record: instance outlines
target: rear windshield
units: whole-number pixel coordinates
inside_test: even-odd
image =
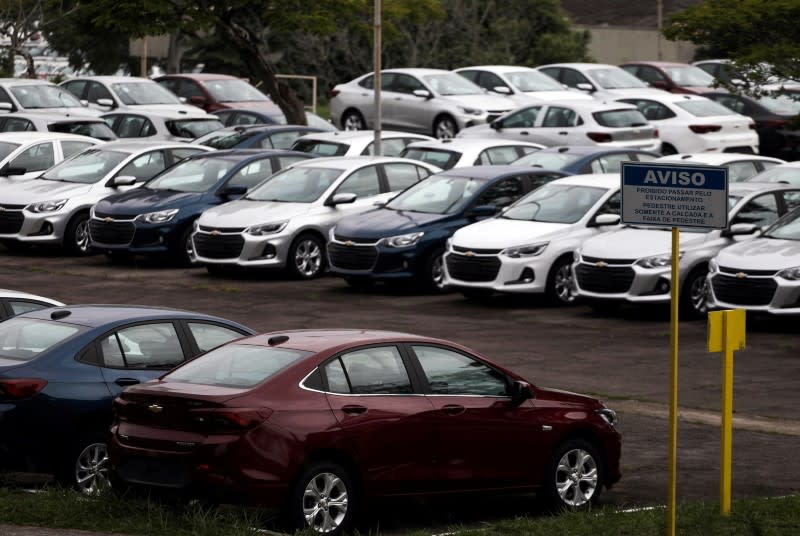
[[[162,379],[166,381],[237,388],[250,388],[266,380],[293,363],[312,354],[312,352],[290,349],[242,344],[229,344],[210,351],[168,374]]]
[[[297,151],[305,152],[322,156],[341,156],[345,155],[349,148],[349,145],[325,141],[308,139],[309,140],[297,140],[290,149]]]
[[[166,121],[166,125],[171,134],[175,136],[194,139],[224,127],[220,120],[216,119],[193,119],[191,120],[178,120]]]
[[[538,151],[524,156],[510,163],[513,165],[535,167],[541,167],[545,169],[562,169],[576,161],[581,156],[573,154]]]
[[[0,358],[22,361],[29,361],[73,336],[88,329],[80,326],[38,319],[21,318],[17,317],[6,320],[0,324]]]
[[[733,111],[716,102],[708,100],[689,100],[691,101],[677,102],[674,104],[693,115],[700,117],[728,115],[739,115]]]
[[[455,166],[462,154],[452,151],[424,148],[417,148],[407,147],[404,151],[400,153],[401,157],[425,162],[436,166],[444,170],[450,169]]]
[[[203,145],[217,149],[228,149],[233,147],[260,133],[259,131],[235,131],[233,132],[221,133],[209,140],[201,142]],[[199,141],[195,143],[200,143]]]
[[[48,126],[49,131],[55,132],[75,134],[91,137],[103,140],[114,140],[118,138],[110,127],[104,122],[88,122],[84,123],[78,122],[62,122],[60,123],[53,123]]]
[[[631,109],[626,109],[622,110],[611,110],[592,113],[593,117],[599,125],[607,127],[618,128],[644,126],[648,125],[647,120],[639,110]]]

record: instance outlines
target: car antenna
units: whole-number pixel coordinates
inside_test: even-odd
[[[57,310],[52,312],[50,316],[51,320],[58,320],[66,317],[70,315],[71,315],[71,311],[62,309],[61,310]]]
[[[284,335],[277,335],[279,336],[274,336],[269,338],[267,343],[271,346],[275,346],[286,342],[289,340],[289,337]]]

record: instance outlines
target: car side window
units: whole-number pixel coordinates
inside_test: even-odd
[[[562,72],[562,68],[543,68],[538,70],[539,71],[562,83],[564,83],[561,76]]]
[[[585,76],[579,72],[573,69],[563,69],[561,75],[561,82],[566,85],[570,87],[576,88],[578,84],[584,83],[585,84],[590,84],[589,80]]]
[[[520,157],[520,156],[515,147],[511,146],[505,146],[503,147],[495,147],[484,150],[480,154],[474,165],[500,165],[509,164]]]
[[[380,194],[380,187],[377,166],[371,165],[354,172],[347,178],[343,182],[336,190],[335,194],[348,193],[352,193],[356,194],[358,199],[373,196]]]
[[[541,108],[540,106],[534,106],[532,107],[524,108],[503,119],[502,126],[505,128],[529,128],[534,126]]]
[[[62,87],[74,95],[79,99],[83,99],[84,91],[88,81],[81,80],[77,80],[64,83]]]
[[[118,137],[123,138],[141,137],[146,122],[148,122],[146,118],[134,115],[126,115],[122,116],[118,116],[119,120],[114,124],[109,124],[115,131]]]
[[[66,158],[73,155],[78,153],[89,147],[93,146],[93,144],[87,142],[79,141],[63,140],[60,142],[62,149],[63,157]]]
[[[198,97],[204,97],[204,95],[198,84],[193,81],[189,80],[181,80],[178,86],[178,95],[187,99],[197,96]]]
[[[571,127],[576,125],[577,115],[574,110],[566,108],[552,106],[548,108],[542,124],[543,127]]]
[[[597,210],[596,215],[603,214],[621,214],[621,193],[617,192],[607,199],[603,205]]]
[[[408,394],[413,392],[410,378],[399,352],[395,346],[382,346],[355,350],[344,354],[329,363],[325,367],[325,372],[328,382],[328,388],[330,392],[346,394]]]
[[[478,85],[481,87],[490,91],[494,91],[494,87],[503,87],[508,88],[508,86],[500,77],[493,73],[486,71],[480,73],[478,80]]]
[[[19,315],[28,312],[50,307],[52,307],[52,305],[44,303],[27,300],[17,300],[9,299],[7,303],[14,315]]]
[[[174,163],[184,159],[189,157],[200,153],[204,151],[198,149],[190,148],[178,148],[174,149],[170,149],[168,150],[172,156]]]
[[[412,76],[404,74],[396,74],[391,90],[402,93],[411,94],[416,90],[424,90],[425,88],[421,82]]]
[[[772,193],[768,193],[754,198],[741,208],[729,224],[744,223],[753,224],[759,227],[764,227],[771,224],[779,218],[776,196]]]
[[[47,142],[35,145],[27,149],[18,155],[9,163],[9,167],[14,168],[21,168],[26,170],[26,172],[41,171],[50,168],[55,164],[53,142]]]
[[[100,340],[100,351],[103,364],[109,367],[119,367],[140,369],[153,368],[163,369],[171,368],[184,361],[184,354],[175,327],[172,323],[154,323],[133,326],[119,330]]]
[[[647,99],[622,99],[621,102],[626,102],[635,105],[644,116],[649,120],[659,120],[671,118],[676,116],[676,114],[663,104]]]
[[[96,82],[90,82],[87,95],[87,100],[92,103],[96,103],[100,99],[107,99],[114,100],[109,90],[104,86]]]
[[[390,139],[381,140],[381,151],[383,156],[398,156],[405,148],[408,142],[404,139],[400,138],[394,138]],[[372,155],[374,152],[374,142],[372,142],[360,153],[363,155]]]
[[[17,109],[17,108],[13,103],[9,95],[4,88],[0,88],[0,102],[3,103],[7,103],[12,105],[12,111]]]
[[[433,346],[415,345],[412,348],[427,380],[429,388],[431,394],[448,395],[464,395],[507,396],[507,387],[506,380],[503,374],[472,358],[451,350]]]
[[[800,192],[796,191],[788,191],[778,194],[783,196],[786,212],[789,212],[800,206]]]
[[[241,169],[232,177],[227,181],[226,186],[243,186],[249,189],[258,184],[273,173],[272,169],[272,165],[269,158],[264,159],[252,162]]]
[[[525,193],[524,187],[522,181],[519,177],[510,177],[497,182],[482,193],[476,201],[475,206],[489,205],[501,208],[511,204]]]
[[[661,72],[654,68],[649,66],[640,66],[639,71],[637,76],[642,80],[651,84],[655,82],[661,81],[665,81],[665,78]]]
[[[276,158],[278,166],[278,170],[283,169],[293,164],[306,160],[307,159],[299,156],[280,156]]]
[[[264,148],[289,149],[296,139],[300,136],[304,134],[304,132],[296,131],[277,132],[266,138],[261,141],[261,147]]]
[[[384,169],[388,183],[389,191],[393,192],[402,190],[416,183],[420,180],[418,173],[418,167],[412,164],[398,163],[389,163],[384,165]]]
[[[17,132],[34,131],[36,130],[34,124],[30,121],[26,119],[20,118],[7,118],[3,126],[2,131],[5,132]]]
[[[735,162],[728,165],[728,178],[729,182],[738,182],[743,181],[755,175],[759,172],[752,161],[744,161],[740,162]]]
[[[259,117],[254,114],[239,112],[231,123],[233,125],[250,125],[262,123]]]
[[[461,76],[478,85],[481,85],[478,81],[480,73],[480,71],[468,70],[463,70],[456,73]]]
[[[744,101],[734,96],[722,95],[718,95],[711,98],[726,107],[738,113],[743,114],[745,111],[746,106]]]
[[[374,89],[374,75],[370,75],[358,82],[358,85],[367,89]]]
[[[148,180],[166,168],[164,154],[160,151],[152,151],[138,157],[121,169],[116,176],[131,176],[136,177],[139,181]]]
[[[204,352],[230,341],[243,337],[244,335],[234,330],[221,326],[213,324],[200,322],[188,322],[188,327],[200,351]]]
[[[621,167],[621,163],[629,160],[628,154],[624,153],[612,154],[599,157],[591,162],[591,173],[616,173],[620,171]]]

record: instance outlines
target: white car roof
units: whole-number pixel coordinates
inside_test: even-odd
[[[591,113],[600,111],[625,109],[638,110],[636,106],[632,104],[613,100],[601,100],[571,100],[563,102],[554,101],[552,102],[545,102],[541,103],[553,106],[560,106],[573,108],[587,113]]]
[[[42,85],[57,86],[50,82],[43,80],[38,79],[16,78],[0,78],[0,85],[14,86],[31,85]]]
[[[649,93],[640,97],[632,96],[623,98],[641,98],[666,103],[672,103],[688,101],[708,101],[712,100],[700,95],[695,95],[671,93],[665,91],[663,94],[659,93]]]
[[[498,73],[516,72],[525,71],[535,71],[535,69],[525,66],[503,65],[483,65],[479,66],[473,66],[463,67],[453,70],[456,72],[464,70],[483,70]]]
[[[150,118],[157,118],[165,120],[179,120],[186,119],[195,120],[202,119],[206,120],[213,119],[219,120],[220,118],[213,114],[205,113],[202,109],[198,108],[197,112],[190,113],[186,111],[171,111],[167,110],[159,111],[140,110],[140,109],[131,110],[127,108],[123,108],[117,111],[109,112],[100,115],[101,118],[112,117],[123,115],[138,115]]]
[[[445,73],[452,74],[452,71],[447,70],[443,69],[421,68],[396,68],[392,69],[384,69],[380,72],[402,73],[411,75],[420,76],[428,74],[441,74]]]
[[[599,186],[610,190],[621,187],[621,177],[619,173],[609,173],[605,174],[583,174],[560,178],[550,182],[549,184],[559,184],[581,186]]]
[[[147,78],[131,76],[121,76],[99,75],[97,76],[80,76],[71,78],[64,82],[68,82],[76,80],[84,80],[102,82],[110,84],[115,83],[145,82],[149,82],[156,83],[156,82]]]
[[[133,138],[127,138],[100,144],[100,145],[94,149],[113,151],[121,151],[131,153],[157,148],[169,149],[178,148],[189,148],[207,152],[214,151],[214,149],[203,145],[199,145],[182,142],[169,142],[161,140],[150,140],[150,141]]]
[[[371,163],[391,163],[395,162],[410,163],[438,171],[437,167],[420,161],[396,157],[376,156],[366,156],[338,157],[313,158],[296,163],[291,167],[313,167],[330,168],[344,170],[356,168]]]
[[[52,132],[30,131],[28,132],[4,132],[0,133],[0,141],[24,144],[33,143],[41,141],[69,139],[78,140],[90,140],[96,143],[100,141],[94,138],[75,134]],[[87,119],[94,119],[88,116]]]
[[[469,150],[481,150],[487,148],[499,146],[526,146],[540,149],[544,147],[539,144],[508,139],[470,137],[468,138],[454,138],[443,140],[435,140],[415,142],[408,145],[408,147],[417,148],[424,148],[448,150],[454,150],[463,152]]]
[[[369,142],[374,140],[374,131],[370,130],[364,130],[348,131],[336,131],[314,132],[306,134],[297,139],[308,139],[328,141],[339,141],[356,142],[360,141]],[[413,133],[397,131],[381,131],[381,139],[404,138],[412,137],[422,140],[434,139],[429,136]]]
[[[25,299],[29,299],[41,301],[49,303],[55,306],[60,306],[65,305],[58,301],[45,297],[37,295],[24,292],[11,290],[7,289],[0,289],[0,298]]]
[[[610,64],[595,63],[585,62],[575,62],[569,63],[558,63],[542,65],[537,68],[556,67],[563,67],[572,68],[580,70],[594,68],[619,68],[618,66]]]
[[[785,162],[780,159],[753,154],[739,153],[682,153],[659,157],[652,162],[669,162],[680,163],[684,162],[711,165],[724,165],[728,163],[743,160],[757,160],[773,162],[780,164]]]

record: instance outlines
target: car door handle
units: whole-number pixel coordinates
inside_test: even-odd
[[[525,136],[529,135],[529,132],[527,131],[522,131],[518,134],[522,135],[526,135]]]
[[[446,405],[442,407],[442,410],[445,414],[454,416],[464,414],[465,410],[464,406],[452,404],[453,405]]]
[[[359,405],[347,405],[342,407],[342,411],[347,414],[359,415],[367,412],[367,408],[363,406]]]
[[[394,100],[399,101],[403,100],[402,97],[395,97]]]
[[[568,135],[568,132],[566,131],[562,131],[557,134],[561,135]]]
[[[120,386],[129,386],[138,384],[141,382],[137,379],[133,378],[120,378],[116,379],[114,383]]]

